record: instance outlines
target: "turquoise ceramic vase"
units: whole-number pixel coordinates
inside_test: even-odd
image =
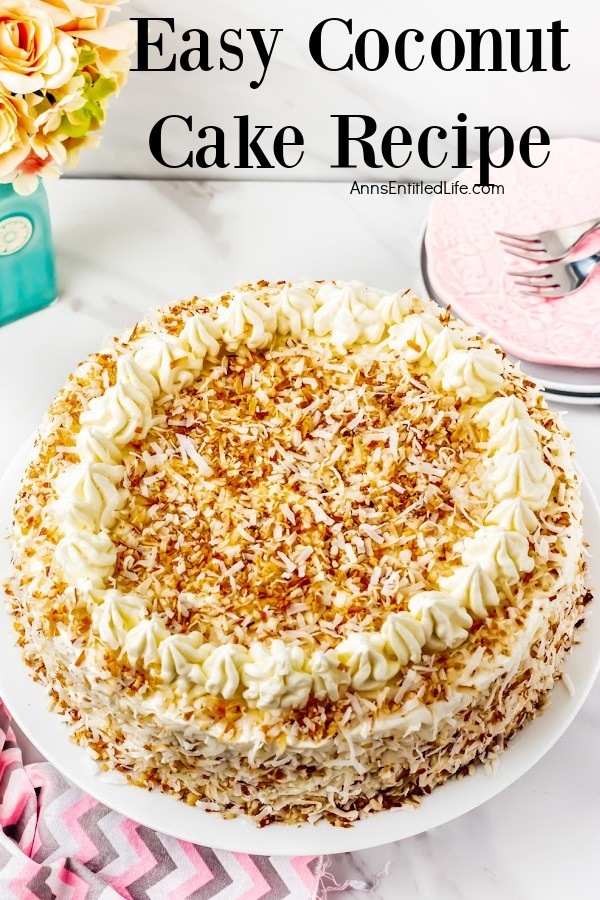
[[[15,192],[11,184],[0,184],[0,326],[48,306],[56,299],[58,292],[48,204],[45,189],[40,182],[36,191],[28,196],[22,196]]]

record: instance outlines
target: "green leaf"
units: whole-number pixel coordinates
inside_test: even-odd
[[[83,137],[91,127],[91,116],[87,114],[86,108],[81,109],[64,115],[61,124],[59,132],[73,138]]]
[[[97,60],[97,50],[87,45],[83,45],[80,50],[79,55],[79,68],[82,69],[94,65]]]
[[[90,89],[86,93],[86,97],[89,96],[92,100],[100,102],[114,93],[117,87],[117,79],[100,76]]]

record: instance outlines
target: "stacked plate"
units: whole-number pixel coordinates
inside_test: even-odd
[[[463,190],[442,192],[433,197],[421,244],[421,269],[426,293],[499,344],[522,369],[544,385],[548,393],[562,403],[600,404],[600,266],[579,290],[550,299],[524,292],[513,276],[513,271],[535,271],[538,263],[509,255],[501,243],[497,232],[525,235],[596,218],[600,213],[600,142],[570,138],[553,140],[547,163],[534,169],[517,159],[494,169],[495,189],[482,190],[478,165],[464,171],[458,178]],[[578,248],[587,255],[600,249],[600,231],[589,236],[590,246]]]
[[[526,360],[509,353],[510,360],[520,362],[522,370],[544,385],[548,398],[555,398],[565,403],[581,405],[600,405],[600,368],[583,368],[560,366],[538,363]],[[425,235],[421,243],[421,272],[425,294],[443,306],[447,305],[443,297],[436,294],[428,277]]]

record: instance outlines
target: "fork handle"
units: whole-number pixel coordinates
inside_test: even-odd
[[[574,270],[580,272],[586,276],[590,274],[593,269],[600,263],[600,253],[595,253],[595,254],[579,259],[574,260],[571,264]]]
[[[569,234],[569,240],[571,248],[572,249],[587,235],[600,226],[600,217],[598,217],[569,227],[565,227],[563,230]]]

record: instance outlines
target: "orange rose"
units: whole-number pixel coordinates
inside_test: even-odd
[[[81,40],[90,45],[119,54],[123,52],[128,53],[132,50],[135,43],[136,29],[134,22],[127,20],[111,25],[106,24],[111,12],[119,9],[118,0],[30,0],[31,3],[50,17],[56,27],[76,40]]]
[[[7,92],[0,88],[0,177],[8,175],[16,169],[26,158],[30,152],[30,137],[33,124],[26,101],[22,98],[12,96]]]
[[[78,57],[74,39],[69,35],[56,28],[50,16],[42,10],[20,0],[6,0],[0,7],[0,84],[9,92],[27,94],[43,89],[53,89],[63,86],[72,76],[77,69]]]
[[[46,11],[52,18],[56,26],[66,31],[103,28],[111,12],[118,9],[118,0],[31,0],[32,4]]]

